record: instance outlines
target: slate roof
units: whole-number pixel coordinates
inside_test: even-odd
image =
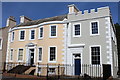
[[[66,17],[67,19],[67,15],[59,15],[61,16],[56,16],[48,18],[41,19],[35,20],[30,21],[25,23],[21,23],[18,25],[17,26],[17,27],[24,26],[36,25],[44,22],[53,21],[61,21],[65,19]]]

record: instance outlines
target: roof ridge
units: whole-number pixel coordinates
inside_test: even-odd
[[[44,22],[53,21],[61,21],[65,18],[67,18],[67,14],[63,14],[65,15],[55,16],[46,18],[35,20],[34,20],[27,22],[18,24],[16,27],[25,26],[27,26],[39,24]]]
[[[65,16],[68,14],[63,14],[65,15],[56,16],[45,18],[34,20],[28,22],[30,22],[39,20],[52,18],[56,17]]]

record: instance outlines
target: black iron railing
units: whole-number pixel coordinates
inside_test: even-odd
[[[35,74],[35,75],[40,76],[46,76],[47,79],[51,77],[53,77],[59,79],[63,77],[81,77],[81,78],[85,76],[89,77],[90,78],[101,78],[103,75],[102,69],[102,65],[96,65],[86,64],[82,64],[80,67],[80,72],[79,70],[80,74],[79,75],[75,75],[75,65],[63,64],[45,64],[38,63],[34,64],[34,67],[36,67]],[[15,63],[11,62],[7,62],[6,64],[5,62],[5,66],[4,71],[8,72],[10,70],[19,65],[30,66],[32,65],[25,63],[21,62]]]

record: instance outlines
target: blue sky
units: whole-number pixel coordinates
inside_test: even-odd
[[[68,13],[68,5],[71,4],[75,4],[78,8],[78,9],[83,11],[84,10],[94,9],[95,7],[95,9],[101,7],[109,6],[111,10],[113,21],[115,23],[119,22],[118,21],[118,2],[3,2],[2,5],[2,26],[3,28],[6,24],[6,21],[9,16],[14,16],[17,22],[17,24],[19,24],[20,16],[23,15],[28,17],[32,19],[33,20],[34,20],[50,17],[66,14]]]

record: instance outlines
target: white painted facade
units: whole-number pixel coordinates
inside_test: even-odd
[[[68,18],[67,23],[68,21],[67,34],[67,49],[66,54],[67,52],[66,60],[67,58],[66,64],[70,64],[74,67],[73,69],[69,69],[67,70],[70,75],[75,75],[75,60],[78,57],[75,57],[76,54],[80,54],[80,58],[79,56],[81,68],[80,75],[85,73],[81,72],[83,71],[82,65],[86,64],[89,65],[93,65],[94,67],[94,64],[92,64],[92,58],[91,47],[96,47],[96,46],[100,48],[100,59],[99,68],[101,68],[100,73],[99,73],[102,77],[103,75],[103,64],[110,65],[111,67],[111,76],[116,77],[117,77],[117,72],[118,68],[115,68],[119,66],[118,65],[117,60],[114,59],[119,57],[114,57],[117,56],[116,38],[115,33],[114,27],[112,23],[111,22],[111,17],[109,7],[105,7],[101,8],[98,8],[96,13],[94,9],[90,10],[92,12],[88,13],[88,12],[86,9],[82,15],[82,11],[75,12],[71,11],[69,11]],[[97,22],[98,26],[98,33],[96,34],[92,34],[91,23],[93,22]],[[75,32],[74,28],[73,28],[76,23],[79,24],[80,24],[80,36],[76,37],[74,35]],[[95,71],[94,74],[93,72],[94,76],[98,76],[98,75]],[[90,75],[89,71],[88,70],[87,74]],[[117,63],[116,66],[114,66],[115,62]],[[76,8],[72,7],[73,8],[75,9]],[[75,5],[70,5],[73,6]],[[69,9],[70,10],[70,6]],[[105,12],[107,13],[104,13]],[[69,70],[71,71],[68,71]]]

